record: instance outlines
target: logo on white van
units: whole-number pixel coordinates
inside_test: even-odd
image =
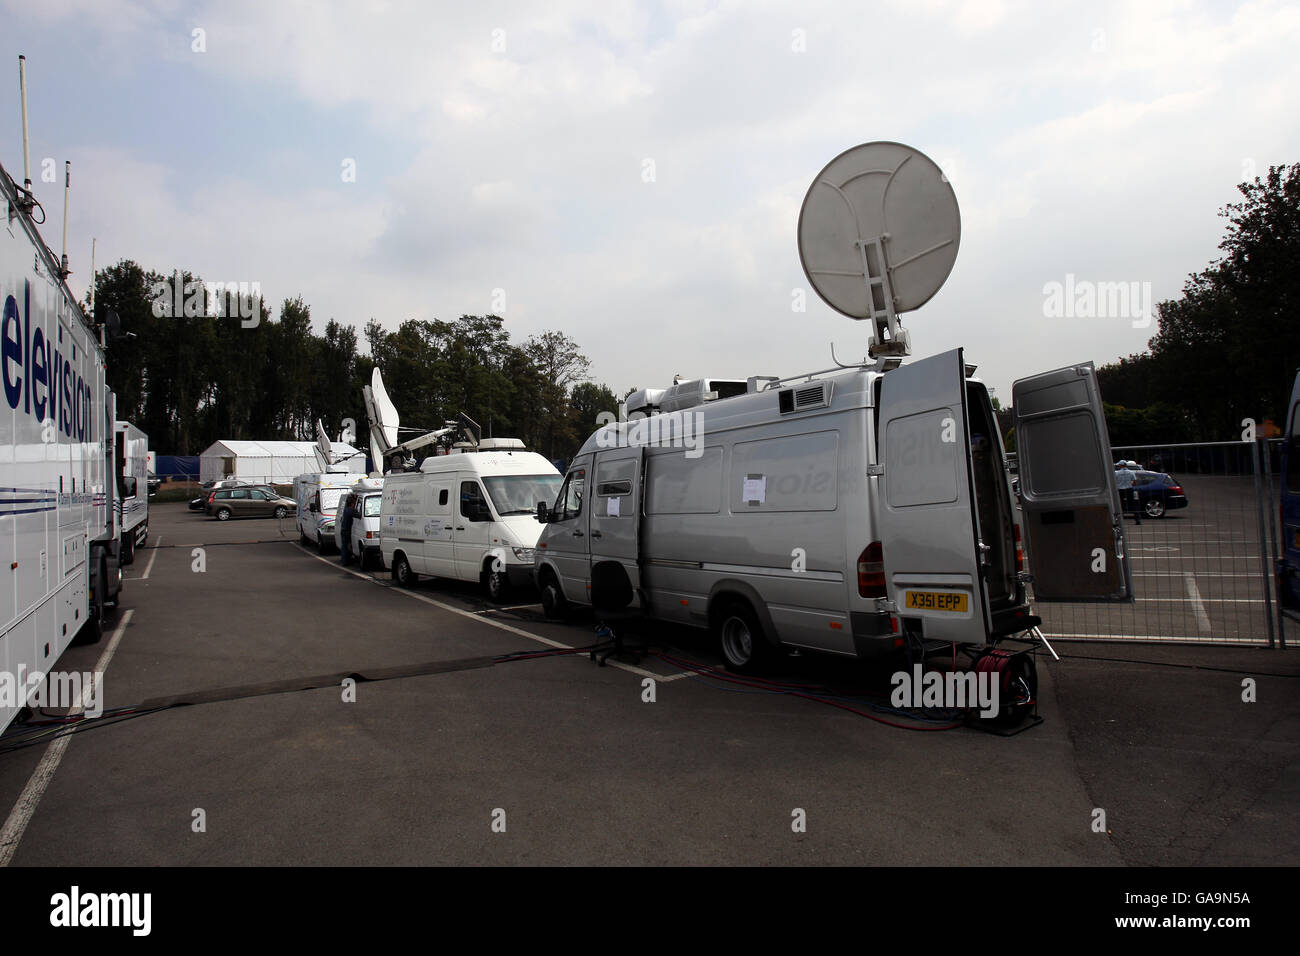
[[[702,411],[674,411],[646,417],[639,412],[628,416],[626,404],[620,404],[617,415],[612,412],[602,412],[597,415],[597,424],[600,428],[596,435],[597,446],[601,448],[616,448],[646,446],[653,447],[680,447],[685,449],[685,457],[694,459],[702,456],[704,431]],[[626,424],[626,428],[606,428],[616,422]]]

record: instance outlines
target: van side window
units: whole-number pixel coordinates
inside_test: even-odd
[[[487,505],[477,481],[462,481],[461,486],[461,494],[460,514],[471,521],[486,520]]]
[[[560,521],[567,520],[578,516],[581,512],[585,483],[585,469],[580,469],[569,474],[557,499],[557,515],[555,520]]]
[[[440,490],[438,505],[443,506],[447,505],[449,496],[449,490],[445,488]]]

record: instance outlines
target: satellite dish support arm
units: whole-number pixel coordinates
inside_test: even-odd
[[[895,310],[893,289],[885,247],[886,234],[872,239],[860,239],[855,242],[861,259],[863,277],[867,288],[868,316],[873,324],[873,332],[869,341],[868,355],[873,358],[884,356],[910,356],[910,337],[900,324]],[[876,265],[872,267],[873,258]]]

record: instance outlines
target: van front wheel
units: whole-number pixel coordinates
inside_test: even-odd
[[[546,617],[550,619],[562,619],[568,611],[568,604],[558,583],[553,574],[548,573],[541,586],[541,595],[543,610]]]
[[[503,603],[506,597],[508,589],[508,578],[504,569],[498,571],[489,566],[483,573],[483,582],[489,600],[495,603]]]
[[[733,603],[724,608],[717,619],[717,630],[726,669],[740,673],[754,673],[762,669],[768,657],[769,648],[754,613],[748,606],[740,603]]]
[[[393,579],[399,586],[408,588],[414,585],[417,576],[413,572],[405,555],[398,554],[393,558],[392,575]]]

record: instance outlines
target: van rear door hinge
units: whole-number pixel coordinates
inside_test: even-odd
[[[866,471],[866,476],[883,476],[884,472],[884,466],[881,464],[868,464]]]

